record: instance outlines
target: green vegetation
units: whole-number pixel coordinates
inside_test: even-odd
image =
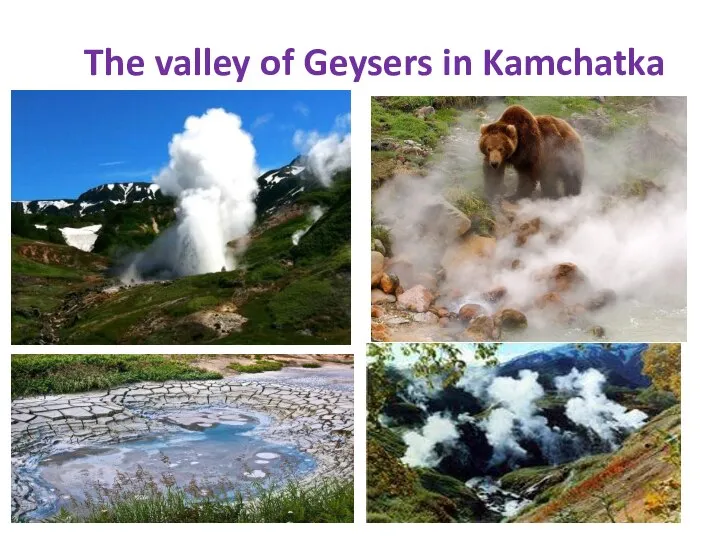
[[[229,368],[240,373],[259,373],[267,371],[280,371],[284,366],[283,362],[261,359],[262,358],[254,360],[256,361],[252,364],[248,364],[232,363],[227,366]]]
[[[371,125],[373,138],[384,137],[390,137],[401,141],[410,140],[432,147],[436,146],[440,137],[447,134],[449,130],[449,124],[454,121],[458,113],[452,105],[438,102],[438,106],[433,105],[436,98],[428,97],[373,97],[371,103],[372,121]],[[424,118],[420,118],[414,114],[415,109],[431,105],[436,107],[436,112]]]
[[[30,217],[22,211],[12,207],[11,214],[11,234],[31,239],[65,245],[66,242],[60,230],[54,225],[49,225],[45,228],[37,228],[31,221]]]
[[[111,489],[96,487],[96,493],[90,494],[86,500],[78,504],[77,510],[63,510],[50,521],[57,522],[144,523],[321,523],[353,522],[354,513],[354,490],[352,481],[332,479],[323,479],[307,486],[293,480],[282,486],[254,484],[250,494],[243,495],[239,490],[225,485],[216,488],[200,486],[193,480],[188,486],[180,487],[170,473],[163,474],[161,486],[139,466],[136,475],[119,475]]]
[[[54,311],[60,306],[65,296],[86,288],[88,284],[102,279],[99,272],[107,266],[108,262],[104,257],[84,252],[68,246],[40,242],[21,237],[13,236],[11,240],[11,259],[12,337],[13,343],[35,342],[44,332],[43,314]]]
[[[320,368],[321,366],[321,364],[314,362],[307,362],[301,364],[301,367],[306,368]]]
[[[506,97],[504,102],[508,105],[518,104],[523,106],[536,115],[551,115],[563,118],[569,118],[573,113],[586,114],[597,112],[607,115],[609,121],[607,135],[611,135],[621,130],[647,121],[646,115],[637,113],[636,110],[648,104],[652,98],[648,97],[623,96],[607,97],[603,103],[588,97],[529,96],[531,97]]]
[[[187,362],[175,358],[171,359],[158,355],[13,355],[11,359],[11,393],[13,399],[31,395],[72,393],[100,389],[107,389],[129,383],[145,381],[188,380],[215,379],[221,378],[220,374],[192,366]]]

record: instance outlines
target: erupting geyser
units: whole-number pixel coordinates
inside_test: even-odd
[[[227,242],[247,234],[255,219],[254,196],[257,190],[258,167],[255,160],[256,152],[251,135],[241,129],[242,122],[239,116],[219,108],[209,110],[200,117],[191,116],[186,119],[183,133],[174,135],[169,146],[170,162],[153,180],[165,194],[176,197],[177,201],[176,213],[177,221],[172,227],[162,233],[145,252],[136,255],[123,275],[124,280],[193,275],[232,269],[235,265],[235,254]]]

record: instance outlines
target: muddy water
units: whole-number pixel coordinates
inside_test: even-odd
[[[186,487],[194,480],[201,487],[200,497],[210,489],[231,497],[236,489],[249,492],[256,483],[281,483],[290,477],[299,478],[313,470],[315,463],[312,457],[291,446],[270,443],[262,439],[262,426],[264,419],[241,414],[235,410],[214,408],[210,410],[184,411],[163,416],[160,420],[181,428],[168,432],[149,434],[139,439],[120,443],[86,447],[53,455],[40,461],[35,472],[38,484],[44,486],[48,495],[44,503],[27,516],[32,519],[42,519],[54,514],[61,508],[76,509],[76,501],[84,501],[88,494],[96,496],[98,487],[110,488],[119,478],[136,476],[139,464],[146,475],[159,484],[170,474],[178,486]]]

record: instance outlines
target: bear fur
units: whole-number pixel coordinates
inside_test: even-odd
[[[551,116],[535,116],[526,109],[516,104],[507,108],[498,121],[482,126],[479,147],[484,157],[485,194],[491,201],[502,191],[505,167],[510,164],[519,175],[517,190],[510,200],[517,200],[531,196],[539,183],[543,197],[555,199],[560,197],[559,183],[563,184],[565,196],[580,195],[584,174],[584,151],[580,136],[565,120]]]

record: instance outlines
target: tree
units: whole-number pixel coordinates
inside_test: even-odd
[[[466,366],[463,348],[457,344],[447,343],[409,343],[400,345],[372,343],[368,345],[367,355],[370,360],[367,370],[367,397],[368,421],[376,423],[388,399],[395,395],[398,390],[397,384],[387,376],[387,370],[397,354],[416,357],[411,369],[414,376],[425,379],[431,387],[438,382],[445,388],[453,385],[463,376]],[[474,343],[466,345],[472,349],[474,359],[494,366],[497,362],[495,355],[499,344]]]
[[[680,399],[681,391],[681,347],[679,343],[673,343],[671,344],[651,344],[643,355],[643,373],[651,379],[653,386],[660,390],[669,391],[678,399]]]

